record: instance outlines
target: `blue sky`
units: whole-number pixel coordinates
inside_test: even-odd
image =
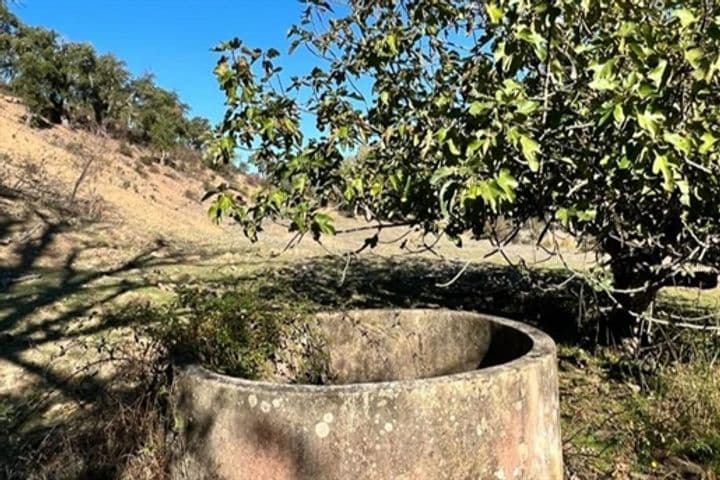
[[[159,85],[177,91],[184,102],[190,105],[193,114],[205,116],[215,123],[224,114],[223,97],[217,86],[212,71],[218,56],[209,49],[220,42],[237,36],[253,47],[268,48],[273,46],[285,54],[288,44],[285,36],[290,26],[299,20],[303,5],[296,0],[22,0],[10,7],[25,23],[54,29],[71,41],[92,43],[100,53],[112,52],[125,61],[135,75],[148,71],[153,72]],[[281,60],[286,73],[299,73],[306,70],[309,59],[301,53]]]

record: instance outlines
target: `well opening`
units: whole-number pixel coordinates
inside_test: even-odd
[[[421,379],[466,372],[511,361],[524,355],[532,348],[533,342],[527,334],[508,326],[493,322],[491,318],[476,314],[438,310],[361,310],[318,315],[312,322],[310,331],[316,345],[315,365],[322,365],[324,384],[346,384]],[[287,362],[297,364],[308,352],[295,350]]]

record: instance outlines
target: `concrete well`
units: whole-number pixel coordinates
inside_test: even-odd
[[[319,315],[312,326],[323,337],[331,384],[322,386],[257,382],[220,375],[195,365],[178,368],[175,386],[176,420],[183,443],[172,465],[173,479],[219,478],[224,479],[526,479],[551,480],[563,478],[559,422],[557,372],[554,343],[547,335],[522,323],[474,313],[443,310],[364,310]]]

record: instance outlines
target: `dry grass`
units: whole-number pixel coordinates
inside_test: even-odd
[[[643,389],[632,378],[617,373],[618,353],[611,350],[601,351],[594,355],[573,347],[560,347],[561,367],[561,405],[566,463],[569,472],[577,479],[633,478],[672,479],[716,479],[720,471],[720,379],[717,367],[698,362],[670,366],[652,374],[652,387]]]

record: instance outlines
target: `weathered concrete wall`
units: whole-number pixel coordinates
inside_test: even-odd
[[[474,370],[481,365],[489,349],[493,335],[491,323],[479,316],[471,313],[446,310],[368,310],[316,315],[311,328],[312,333],[319,339],[327,356],[327,373],[332,384],[347,384],[428,378]]]
[[[555,346],[550,338],[531,327],[502,319],[460,312],[420,311],[430,322],[435,317],[451,323],[454,316],[472,316],[486,326],[490,322],[492,330],[487,361],[494,363],[511,354],[531,349],[515,359],[490,367],[432,378],[325,386],[285,385],[248,381],[215,374],[194,365],[179,370],[176,385],[176,417],[185,447],[174,462],[173,475],[176,479],[401,479],[524,479],[553,480],[562,478],[562,465]],[[380,311],[349,312],[358,320],[386,314]]]

